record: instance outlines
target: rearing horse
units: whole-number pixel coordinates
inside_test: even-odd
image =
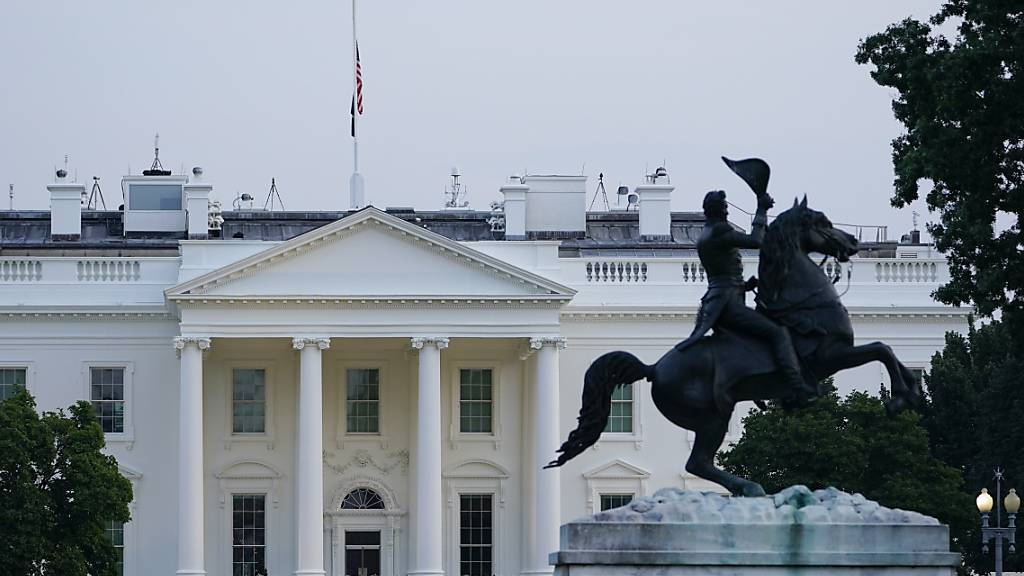
[[[647,365],[626,351],[609,352],[596,359],[586,372],[578,425],[559,450],[559,456],[546,467],[559,467],[594,444],[604,429],[609,415],[612,395],[616,387],[643,379],[650,380],[652,398],[659,411],[673,423],[696,434],[686,471],[721,485],[737,496],[764,496],[762,485],[716,468],[713,458],[725,438],[733,407],[723,414],[715,404],[713,390],[716,382],[727,387],[734,401],[784,399],[792,393],[776,370],[772,354],[764,343],[724,330],[718,330],[681,352],[672,348],[653,365]],[[825,254],[845,263],[858,249],[856,238],[834,227],[825,214],[808,208],[806,197],[778,216],[767,230],[760,254],[757,309],[789,329],[806,380],[816,383],[836,372],[875,361],[883,363],[890,377],[892,396],[886,408],[890,414],[918,403],[922,392],[912,372],[898,360],[890,347],[880,341],[855,347],[852,323],[831,281],[807,254]]]

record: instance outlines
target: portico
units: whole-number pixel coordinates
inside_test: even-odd
[[[491,505],[488,513],[498,517],[509,499],[528,511],[520,527],[522,547],[493,549],[493,568],[519,566],[524,574],[550,573],[546,555],[557,547],[560,505],[558,472],[541,469],[558,446],[558,352],[565,345],[560,335],[559,309],[574,296],[571,289],[512,266],[371,208],[219,269],[185,280],[165,294],[180,310],[180,336],[173,342],[180,353],[178,574],[220,573],[225,567],[209,549],[231,547],[206,509],[224,450],[268,469],[254,475],[276,478],[266,504],[266,554],[276,566],[293,566],[296,575],[344,574],[344,549],[377,551],[392,574],[460,574],[458,543],[449,542],[446,508],[458,508],[460,493]],[[204,399],[233,398],[211,390],[249,366],[268,366],[262,374],[270,434],[226,434],[203,425]],[[369,489],[389,505],[382,512],[337,510],[340,486]],[[368,544],[352,544],[362,532],[348,531],[348,518],[387,518],[388,533]],[[486,382],[489,422],[485,432],[465,432],[458,423],[481,421],[474,411],[481,401],[458,391],[474,390],[481,373]],[[352,432],[357,405],[385,412],[372,433]],[[369,374],[381,397],[364,401],[352,397],[353,377]],[[486,462],[495,472],[473,472],[469,478],[495,477],[495,483],[471,483],[463,472]],[[523,478],[502,478],[502,461],[524,471]],[[292,549],[292,559],[281,558],[280,550]],[[291,453],[293,464],[282,460],[280,453]],[[222,495],[222,507],[233,501]]]

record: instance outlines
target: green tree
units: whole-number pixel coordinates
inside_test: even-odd
[[[115,574],[116,553],[105,531],[108,521],[125,522],[129,520],[128,504],[132,498],[131,484],[119,472],[114,458],[103,454],[104,436],[89,402],[78,402],[66,411],[38,413],[33,398],[23,390],[0,404],[0,555],[0,574],[10,575],[111,576]]]
[[[1024,362],[1011,342],[1011,330],[1005,323],[993,322],[979,328],[971,328],[967,335],[947,333],[945,349],[933,357],[931,371],[926,378],[926,387],[929,398],[924,423],[929,432],[933,454],[963,473],[966,493],[973,497],[984,485],[994,492],[993,469],[998,466],[1004,467],[1008,486],[1021,490],[1024,485],[1024,396],[1020,392],[1021,376],[1024,372]],[[980,568],[991,568],[992,556],[981,556],[979,535],[972,531],[968,555],[972,564]],[[1024,571],[1024,560],[1016,554],[1005,557],[1005,569],[1012,571]]]
[[[972,302],[984,317],[1002,309],[1005,319],[1024,323],[1024,252],[1020,218],[1024,215],[1024,4],[1019,0],[948,0],[927,23],[909,18],[863,40],[856,54],[857,63],[874,65],[871,75],[876,82],[897,92],[892,107],[896,118],[907,131],[892,142],[892,155],[896,177],[892,204],[900,208],[919,198],[919,183],[930,180],[932,188],[925,198],[930,211],[938,211],[941,221],[928,227],[938,249],[948,254],[951,279],[934,294],[939,301],[955,305]],[[996,233],[996,214],[1004,213],[1011,226]],[[936,31],[940,28],[955,32],[946,36]]]
[[[814,489],[832,486],[851,493],[858,492],[884,506],[912,510],[935,517],[950,526],[954,549],[961,550],[975,519],[972,497],[962,490],[962,477],[959,471],[930,454],[928,434],[918,413],[904,412],[890,419],[884,409],[885,395],[879,398],[857,391],[842,399],[834,391],[804,407],[784,409],[776,403],[769,403],[767,410],[754,410],[743,420],[744,432],[740,440],[719,456],[719,462],[728,471],[760,482],[770,494],[794,484],[804,484]]]

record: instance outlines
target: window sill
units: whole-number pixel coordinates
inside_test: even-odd
[[[451,449],[458,449],[458,444],[475,444],[488,443],[492,444],[494,450],[500,450],[500,439],[497,434],[489,433],[466,433],[458,432],[452,434],[449,441]]]
[[[269,433],[256,433],[248,434],[241,433],[237,434],[230,434],[222,439],[225,450],[230,451],[233,445],[249,445],[264,444],[268,451],[273,450],[276,444],[276,440],[273,434]]]
[[[135,439],[133,431],[129,430],[129,431],[118,433],[104,433],[104,437],[106,445],[123,445],[128,450],[133,450]]]
[[[636,450],[640,450],[643,443],[643,438],[641,434],[637,433],[612,433],[604,432],[595,444],[595,448],[599,449],[602,443],[616,444],[629,443],[633,443]]]

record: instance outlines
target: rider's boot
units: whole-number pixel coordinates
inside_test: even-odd
[[[805,400],[817,396],[818,392],[817,388],[806,381],[801,374],[798,361],[789,336],[788,330],[782,328],[780,337],[773,340],[773,352],[783,378],[794,395],[799,400]]]

